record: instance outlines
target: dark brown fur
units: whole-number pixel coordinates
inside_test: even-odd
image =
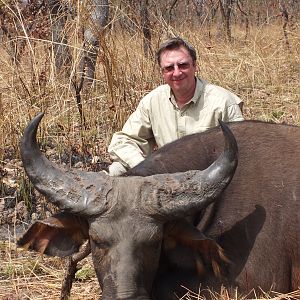
[[[300,287],[299,267],[300,263],[300,235],[299,231],[300,217],[300,127],[267,123],[254,121],[246,121],[229,124],[236,138],[239,148],[239,164],[232,182],[222,195],[207,222],[207,228],[199,228],[208,236],[216,240],[224,250],[231,263],[225,266],[226,275],[221,281],[212,275],[201,278],[192,270],[187,270],[177,266],[176,259],[182,259],[182,253],[179,249],[175,256],[173,251],[172,256],[165,253],[160,263],[161,271],[158,276],[156,289],[160,299],[169,299],[165,296],[172,290],[182,284],[198,290],[200,284],[218,290],[222,284],[230,288],[239,288],[240,293],[247,293],[254,288],[259,292],[260,288],[265,291],[273,290],[285,293],[292,291]],[[161,172],[185,171],[185,169],[204,168],[214,160],[222,145],[222,137],[219,129],[213,129],[204,133],[186,137],[157,151],[153,156],[135,168],[129,171],[127,175],[146,175]],[[200,144],[203,151],[195,153],[195,146]]]

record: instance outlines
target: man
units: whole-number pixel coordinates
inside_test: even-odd
[[[162,147],[164,145],[186,135],[204,131],[210,128],[218,125],[218,118],[226,122],[243,120],[241,109],[242,105],[241,99],[229,91],[200,79],[195,77],[197,66],[195,49],[181,38],[176,37],[168,40],[159,47],[156,55],[164,80],[166,84],[158,87],[145,96],[140,102],[136,110],[129,118],[121,131],[114,134],[108,150],[113,162],[109,167],[109,174],[112,176],[119,176],[145,159],[152,151],[154,146]]]

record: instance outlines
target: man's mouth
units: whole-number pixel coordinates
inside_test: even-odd
[[[172,81],[177,82],[181,81],[185,78],[183,77],[181,78],[173,78]]]

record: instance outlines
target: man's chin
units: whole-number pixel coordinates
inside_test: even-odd
[[[184,86],[184,80],[176,80],[171,82],[171,86],[175,88],[181,88],[179,87]]]
[[[181,91],[183,88],[184,86],[185,85],[180,82],[177,83],[172,85],[171,88],[173,91]]]

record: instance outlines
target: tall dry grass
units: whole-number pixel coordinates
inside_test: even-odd
[[[18,155],[18,143],[24,127],[31,118],[39,111],[45,111],[46,115],[43,121],[40,134],[43,140],[49,138],[59,147],[71,147],[75,144],[88,146],[93,155],[106,155],[105,150],[114,131],[120,128],[128,116],[135,108],[142,96],[161,83],[161,78],[153,57],[144,57],[141,34],[130,35],[118,27],[113,25],[102,42],[102,50],[97,61],[96,79],[92,87],[87,89],[82,96],[83,113],[86,119],[86,128],[81,127],[72,81],[78,78],[78,62],[83,49],[80,47],[78,23],[74,22],[69,27],[72,54],[74,63],[71,67],[71,77],[66,77],[55,68],[51,44],[48,40],[30,38],[25,35],[17,38],[26,40],[26,46],[22,54],[18,65],[13,64],[6,50],[12,41],[2,43],[0,59],[1,72],[0,77],[0,128],[2,133],[0,159],[4,157],[5,150]],[[289,48],[285,45],[280,25],[269,25],[259,28],[253,28],[246,42],[243,38],[244,34],[239,27],[233,29],[235,38],[231,44],[206,35],[205,28],[195,29],[186,26],[170,30],[168,34],[176,34],[184,37],[196,47],[199,58],[199,76],[214,83],[229,89],[239,95],[245,102],[245,118],[294,124],[300,124],[299,109],[300,39],[299,28],[289,34]],[[155,50],[162,39],[160,32],[154,32],[152,44]]]
[[[153,57],[145,57],[143,53],[143,42],[140,32],[128,33],[119,26],[117,22],[113,23],[102,41],[101,52],[98,58],[95,83],[83,92],[82,97],[83,112],[86,120],[86,127],[82,126],[72,83],[78,76],[78,60],[83,51],[80,38],[80,17],[67,23],[67,29],[73,61],[69,78],[55,67],[51,39],[30,37],[22,30],[13,40],[3,38],[0,48],[0,166],[9,165],[10,169],[19,155],[18,144],[24,128],[28,121],[37,113],[42,111],[46,113],[38,134],[43,145],[51,145],[57,152],[70,151],[75,147],[92,155],[107,158],[106,148],[114,131],[119,129],[142,97],[162,81]],[[162,30],[167,35],[179,35],[190,41],[197,48],[200,77],[229,89],[239,95],[245,102],[244,114],[246,118],[300,125],[300,86],[299,82],[300,66],[300,31],[299,26],[293,31],[289,32],[289,47],[284,43],[281,24],[271,24],[252,29],[246,41],[243,30],[237,26],[233,28],[234,41],[230,44],[214,36],[210,38],[205,28],[189,26],[189,22],[184,20],[176,27],[170,28],[163,24],[153,32],[152,47],[156,49],[162,39]],[[1,245],[0,290],[0,299],[46,299],[50,297],[58,300],[64,265],[60,260],[40,257],[16,251],[13,241]],[[97,299],[99,291],[94,277],[87,276],[76,282],[72,292],[72,299]],[[14,63],[9,53],[14,44],[25,41],[25,46],[18,64]],[[278,295],[277,299],[299,299],[299,293],[285,295]],[[188,291],[184,299],[202,299],[198,294]],[[221,295],[216,295],[216,299],[229,299],[225,292]],[[88,270],[92,268],[89,262],[85,262]],[[266,294],[264,299],[270,298]]]

